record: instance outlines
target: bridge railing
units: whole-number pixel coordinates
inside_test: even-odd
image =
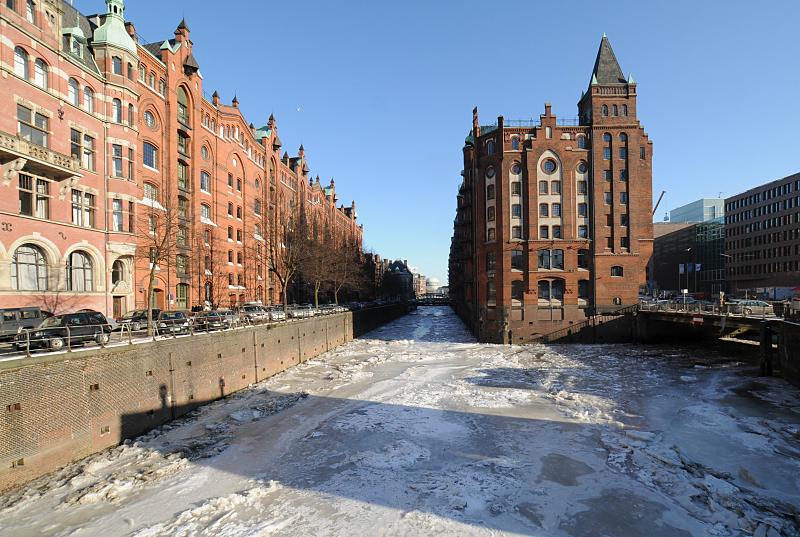
[[[584,320],[563,328],[539,336],[536,340],[542,343],[549,343],[577,334],[584,329],[594,327],[616,319],[622,316],[635,314],[639,309],[639,304],[634,304],[620,309],[593,315]]]
[[[640,311],[664,312],[690,314],[704,314],[728,316],[737,316],[761,318],[772,318],[776,317],[772,306],[758,306],[736,303],[727,303],[723,305],[703,302],[686,303],[679,301],[661,301],[657,302],[643,302],[639,304]]]

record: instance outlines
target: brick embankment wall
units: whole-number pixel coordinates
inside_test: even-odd
[[[779,366],[783,377],[797,386],[800,386],[800,323],[784,322],[780,326],[778,350],[779,356]]]
[[[236,330],[53,355],[37,356],[0,363],[0,492],[55,470],[68,463],[117,444],[182,415],[203,404],[230,394],[343,344],[406,313],[404,306],[389,306],[280,324],[252,327]]]

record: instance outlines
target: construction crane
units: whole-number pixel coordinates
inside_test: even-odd
[[[662,191],[652,211],[651,217],[652,216],[654,216],[666,192],[667,191],[663,190]]]

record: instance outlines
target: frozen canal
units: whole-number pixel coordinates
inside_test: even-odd
[[[91,457],[0,498],[0,534],[18,537],[48,535],[97,536],[262,536],[407,536],[521,535],[601,537],[646,536],[800,536],[800,396],[781,380],[757,378],[751,366],[706,349],[622,346],[496,346],[475,343],[448,308],[424,308],[359,340],[122,446]]]

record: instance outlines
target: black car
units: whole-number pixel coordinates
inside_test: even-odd
[[[189,319],[184,311],[161,311],[158,317],[154,322],[159,333],[164,334],[188,334],[190,331],[190,324]]]
[[[195,331],[223,330],[228,327],[227,319],[221,312],[214,310],[210,311],[205,311],[197,313],[194,317],[194,327]]]
[[[138,310],[133,310],[126,313],[116,321],[119,321],[120,328],[129,327],[130,330],[137,331],[147,327],[147,309],[140,309]],[[158,319],[161,310],[157,309],[152,309],[152,320],[155,321]]]
[[[106,344],[110,338],[111,327],[104,316],[97,312],[80,312],[53,316],[46,319],[35,329],[18,333],[14,342],[15,350],[46,348],[58,351],[68,345],[83,344],[89,342],[100,344]]]

